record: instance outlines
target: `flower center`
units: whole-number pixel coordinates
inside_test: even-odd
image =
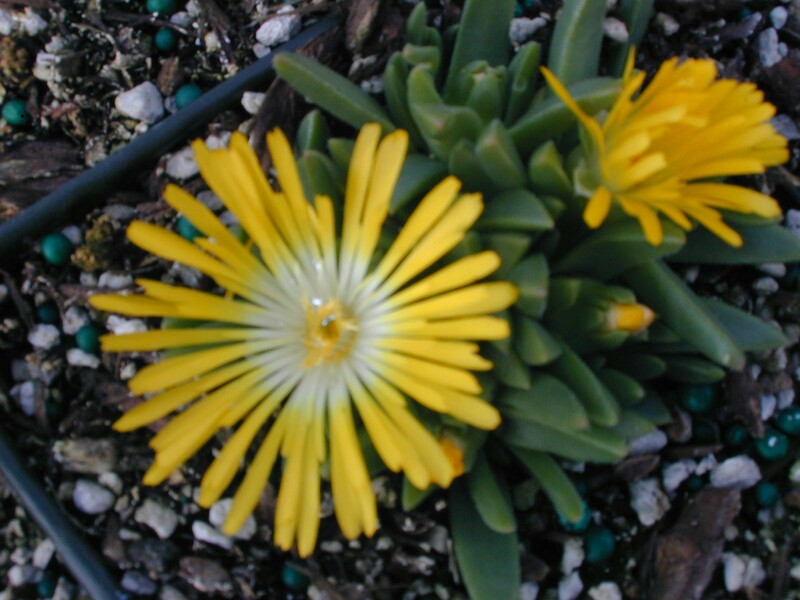
[[[310,368],[322,363],[338,362],[348,355],[356,339],[358,330],[356,319],[350,315],[338,300],[329,300],[325,302],[316,299],[306,302],[306,325],[304,341],[307,352],[304,367]]]

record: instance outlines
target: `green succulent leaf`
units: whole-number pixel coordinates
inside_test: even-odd
[[[705,229],[697,228],[688,235],[686,244],[680,252],[669,257],[670,262],[698,264],[759,264],[771,262],[800,262],[800,239],[787,229],[778,224],[760,226],[740,226],[736,228],[743,240],[742,248],[733,248]]]
[[[341,138],[332,138],[328,140],[328,151],[330,155],[340,172],[346,173],[348,169],[355,142],[351,139]]]
[[[394,214],[408,206],[412,201],[419,198],[442,180],[447,174],[447,167],[441,162],[419,154],[409,154],[404,163],[390,202],[390,213]]]
[[[621,0],[618,10],[618,14],[626,25],[629,33],[628,41],[614,49],[613,56],[609,62],[611,72],[618,76],[622,75],[628,54],[632,48],[639,44],[645,33],[653,11],[654,0]]]
[[[640,223],[630,220],[626,220],[621,222],[605,225],[587,237],[553,265],[553,274],[568,273],[572,275],[581,275],[590,276],[601,281],[606,281],[633,267],[674,253],[682,247],[686,240],[684,232],[674,224],[667,222],[662,223],[664,234],[663,242],[657,246],[651,245],[645,238]]]
[[[614,463],[623,458],[627,452],[627,445],[622,437],[607,428],[597,427],[582,431],[558,429],[531,422],[510,419],[504,423],[500,434],[506,443],[533,450],[548,452],[576,461],[584,461]]]
[[[667,370],[663,378],[683,383],[701,385],[715,383],[725,378],[725,370],[710,361],[694,356],[670,355],[663,355],[663,359],[667,366]]]
[[[385,134],[392,131],[396,128],[378,103],[358,86],[329,68],[310,58],[290,53],[279,53],[273,60],[276,71],[291,86],[301,94],[328,112],[357,129],[368,123],[377,122]]]
[[[500,232],[483,234],[481,238],[486,249],[494,250],[500,256],[502,263],[500,268],[494,273],[494,277],[501,280],[507,278],[510,271],[522,258],[527,252],[531,245],[533,240],[531,235],[527,233]]]
[[[464,186],[465,191],[480,191],[486,194],[496,191],[496,187],[492,180],[485,171],[473,148],[473,144],[465,140],[461,140],[452,149],[449,156],[448,165],[451,173],[461,180]]]
[[[744,351],[755,351],[775,349],[787,346],[789,341],[778,327],[744,311],[713,298],[700,298],[701,302],[714,316],[721,325],[726,329],[740,349]]]
[[[514,320],[513,337],[514,347],[518,355],[523,362],[532,366],[539,366],[547,364],[556,359],[562,352],[561,343],[557,340],[537,321],[519,313]]]
[[[418,3],[411,12],[406,22],[406,39],[409,43],[422,46],[432,45],[438,47],[441,52],[442,49],[442,40],[441,35],[437,29],[427,26],[427,11],[424,3]]]
[[[491,66],[507,65],[511,48],[508,33],[509,24],[513,16],[515,0],[470,0],[465,3],[451,58],[448,75],[445,85],[445,97],[449,99],[454,90],[459,72],[470,63],[479,60],[484,60]]]
[[[623,280],[633,289],[639,300],[655,311],[659,319],[663,320],[669,328],[711,360],[721,365],[734,369],[743,368],[745,361],[744,355],[727,331],[686,284],[665,265],[659,261],[653,261],[633,268],[622,275]]]
[[[424,490],[420,490],[410,483],[406,477],[403,477],[403,480],[401,496],[401,504],[404,511],[411,511],[421,504],[438,488],[432,485]]]
[[[516,531],[516,523],[510,493],[504,479],[493,472],[484,454],[480,453],[477,457],[472,469],[467,476],[467,484],[473,503],[485,525],[494,531],[500,533],[510,533]]]
[[[547,260],[541,253],[526,257],[511,269],[508,278],[517,288],[519,292],[519,297],[515,305],[518,310],[537,319],[543,315],[547,304],[549,281],[549,270]]]
[[[384,96],[390,114],[401,129],[407,130],[415,147],[423,147],[423,141],[409,108],[408,103],[407,80],[410,70],[406,61],[400,53],[395,53],[390,56],[383,74]]]
[[[598,376],[603,383],[621,404],[628,406],[638,403],[646,396],[646,389],[634,378],[622,372],[608,368],[604,368],[598,372]]]
[[[639,381],[648,381],[657,378],[666,372],[666,365],[662,359],[654,355],[641,352],[626,351],[610,353],[605,356],[607,360],[606,365],[610,368],[617,369]]]
[[[519,49],[510,63],[507,84],[508,88],[506,93],[507,101],[504,122],[508,127],[515,122],[531,105],[538,81],[538,70],[541,58],[541,46],[535,42],[531,42],[524,45]]]
[[[301,156],[305,152],[309,150],[324,152],[329,136],[326,121],[319,110],[312,110],[300,122],[295,139],[295,147],[297,156]]]
[[[531,187],[536,193],[568,198],[573,195],[573,184],[564,169],[563,159],[552,140],[548,140],[533,152],[528,163],[528,176]]]
[[[648,392],[644,399],[636,405],[629,408],[629,410],[648,420],[656,426],[660,426],[668,424],[672,422],[672,415],[669,408],[659,396],[650,390]]]
[[[565,0],[561,14],[557,20],[550,46],[548,61],[548,67],[563,84],[568,85],[597,75],[603,37],[603,24],[606,16],[607,4],[599,0]]]
[[[438,74],[441,61],[441,50],[434,46],[420,46],[408,43],[404,47],[401,54],[406,61],[412,65],[424,65],[428,67],[434,75]]]
[[[557,97],[551,97],[533,106],[528,112],[521,116],[509,130],[512,139],[521,157],[527,158],[533,150],[545,142],[556,138],[576,126],[576,119],[564,103]],[[569,92],[581,108],[590,115],[609,108],[620,94],[620,81],[612,78],[594,78],[578,82],[568,87]]]
[[[496,345],[491,344],[487,346],[486,352],[487,358],[494,363],[493,373],[498,381],[507,386],[516,389],[526,390],[530,388],[531,384],[531,376],[530,369],[518,358],[514,352],[503,353]]]
[[[501,533],[493,530],[486,525],[472,500],[464,482],[459,480],[453,483],[449,496],[450,512],[450,526],[453,538],[455,556],[470,598],[474,600],[513,600],[517,599],[520,583],[519,541],[516,532]]]
[[[635,412],[630,410],[623,410],[618,424],[610,429],[615,433],[627,441],[633,440],[653,432],[657,428],[652,422]]]
[[[581,402],[570,388],[557,378],[543,373],[538,373],[533,377],[530,389],[525,391],[504,389],[497,399],[497,406],[504,418],[539,424],[557,429],[573,431],[587,430],[590,426],[589,418]]]
[[[554,228],[554,221],[540,199],[530,192],[524,189],[513,189],[499,194],[493,197],[488,201],[483,213],[476,224],[479,231],[515,231],[536,232],[548,230]]]
[[[297,162],[302,181],[306,190],[308,198],[313,198],[317,195],[325,195],[331,198],[335,203],[341,203],[343,191],[341,185],[343,178],[334,162],[327,156],[321,152],[314,150],[306,150],[300,157]]]
[[[620,414],[620,406],[613,395],[598,378],[592,370],[567,344],[563,344],[562,353],[560,357],[545,367],[547,371],[558,377],[572,389],[581,401],[593,423],[604,426],[613,426],[618,422]]]
[[[582,518],[584,513],[584,502],[574,485],[554,459],[546,453],[519,447],[509,447],[532,475],[537,479],[557,510],[567,521],[576,522]]]
[[[475,151],[486,172],[499,189],[513,189],[523,187],[526,181],[526,171],[507,130],[499,119],[495,119],[482,131],[475,144]]]

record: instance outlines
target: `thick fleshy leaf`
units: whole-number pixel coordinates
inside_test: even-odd
[[[527,252],[533,242],[532,235],[523,233],[510,233],[502,232],[481,235],[481,239],[486,249],[490,249],[496,251],[502,260],[502,266],[494,273],[494,278],[501,280],[506,279],[511,269],[517,264]]]
[[[384,134],[392,131],[396,128],[387,115],[377,102],[358,86],[329,68],[310,58],[286,52],[275,56],[274,65],[279,75],[297,91],[328,112],[357,129],[368,123],[375,122],[380,124]]]
[[[521,47],[516,53],[509,66],[507,85],[507,103],[504,121],[507,126],[513,124],[521,114],[527,111],[532,101],[538,80],[538,72],[541,56],[541,46],[535,42],[529,42]]]
[[[513,189],[522,187],[526,180],[525,168],[505,127],[499,119],[495,119],[485,128],[475,143],[475,151],[485,170],[498,189]]]
[[[607,3],[597,0],[565,0],[551,40],[548,58],[548,67],[565,86],[597,75],[603,38],[603,28],[607,7]]]
[[[735,369],[743,368],[745,361],[744,355],[727,331],[682,280],[660,261],[653,261],[633,268],[622,275],[623,280],[634,290],[639,301],[650,307],[669,328],[714,362]]]
[[[611,368],[617,369],[640,381],[646,381],[657,378],[666,371],[666,365],[662,359],[657,356],[640,352],[627,351],[610,353],[606,357],[607,360],[606,365]]]
[[[389,59],[383,74],[384,96],[389,112],[399,127],[408,131],[413,145],[419,148],[423,147],[423,140],[414,121],[408,106],[407,89],[407,80],[410,68],[401,54],[395,52]]]
[[[657,428],[654,424],[634,411],[630,410],[623,410],[618,424],[610,429],[615,433],[627,441],[633,440],[653,432]]]
[[[590,424],[587,413],[577,397],[570,388],[557,378],[546,374],[537,373],[533,378],[530,390],[503,390],[497,400],[498,408],[506,419],[512,419],[535,423],[555,428],[578,431],[588,429]]]
[[[539,322],[520,314],[515,317],[512,338],[517,354],[524,363],[533,366],[540,366],[550,363],[560,355],[562,350],[562,344],[549,333]]]
[[[494,363],[493,373],[498,381],[507,386],[515,389],[526,390],[530,388],[531,382],[531,377],[530,370],[516,355],[513,351],[506,354],[502,353],[494,344],[490,344],[486,350],[486,357]]]
[[[627,454],[627,446],[623,438],[607,428],[596,427],[583,431],[570,431],[557,429],[530,422],[517,420],[507,420],[503,425],[500,435],[507,444],[514,445],[529,449],[552,453],[575,461],[606,462],[616,462]]]
[[[523,464],[538,481],[560,514],[567,520],[571,522],[578,522],[584,514],[584,503],[577,490],[560,466],[546,453],[519,447],[509,447]]]
[[[341,202],[343,195],[343,190],[341,186],[343,179],[335,164],[327,155],[315,150],[307,150],[298,159],[297,163],[307,198],[313,198],[317,195],[326,195],[336,202]]]
[[[629,408],[629,410],[648,420],[656,426],[660,426],[668,424],[672,422],[672,415],[669,408],[657,394],[649,390],[644,399],[635,405]]]
[[[434,46],[422,46],[409,43],[403,47],[401,54],[404,59],[412,65],[424,64],[428,66],[433,74],[437,75],[441,60],[441,49]]]
[[[449,514],[455,554],[461,574],[470,597],[474,600],[514,600],[518,597],[520,581],[519,543],[516,532],[502,533],[493,530],[486,525],[477,510],[463,481],[458,480],[453,484],[449,497],[450,510]]]
[[[305,151],[312,150],[323,152],[327,145],[327,141],[329,136],[326,121],[319,110],[313,110],[302,119],[298,128],[294,143],[296,155],[301,156]]]
[[[700,385],[714,383],[722,380],[725,376],[725,371],[717,365],[705,359],[694,356],[685,356],[677,355],[673,356],[663,355],[662,357],[667,366],[667,370],[663,378],[683,383]]]
[[[634,266],[673,254],[681,248],[687,239],[682,229],[668,222],[662,222],[664,236],[661,244],[655,247],[647,241],[638,222],[631,220],[627,220],[622,222],[606,225],[592,233],[555,263],[552,270],[554,274],[568,273],[572,276],[577,275],[589,276],[602,281],[606,281]]]
[[[413,201],[420,198],[447,175],[447,167],[441,162],[419,154],[409,154],[404,163],[390,202],[390,212],[393,214],[403,209]]]
[[[618,14],[627,27],[629,36],[627,41],[614,49],[613,55],[608,64],[614,66],[609,70],[616,75],[621,76],[630,50],[638,45],[643,38],[653,11],[654,0],[621,0],[618,7]]]
[[[475,226],[482,231],[542,231],[552,229],[554,225],[554,221],[541,201],[532,193],[523,189],[514,189],[499,194],[491,199]]]
[[[736,230],[742,236],[743,244],[741,248],[735,248],[727,244],[708,230],[697,228],[688,235],[686,243],[682,250],[668,258],[669,262],[697,264],[759,264],[773,262],[800,262],[800,239],[787,229],[779,225],[767,225],[765,226],[737,226]]]
[[[573,192],[573,185],[564,169],[563,160],[553,141],[548,140],[533,152],[528,163],[528,174],[531,187],[537,194],[547,194],[562,197],[571,197]]]
[[[503,478],[493,471],[484,454],[480,453],[467,477],[468,488],[473,502],[485,525],[499,533],[510,533],[516,530],[516,523],[510,494],[507,484]]]
[[[742,310],[712,298],[701,298],[701,302],[714,315],[717,320],[728,332],[741,350],[746,351],[756,351],[780,348],[785,346],[790,342],[778,327]]]
[[[479,191],[487,195],[496,191],[496,186],[484,169],[474,150],[474,144],[466,140],[460,140],[451,150],[448,160],[448,166],[451,174],[455,175],[463,184],[465,191]]]
[[[574,128],[577,122],[575,117],[568,107],[557,97],[551,97],[535,105],[529,111],[519,118],[508,131],[521,156],[525,161],[532,151],[545,142],[556,138],[563,133]],[[590,115],[609,108],[620,93],[620,83],[618,79],[604,78],[593,78],[568,86],[569,92],[581,108]]]
[[[424,490],[420,490],[410,483],[407,477],[403,477],[403,481],[401,497],[401,504],[404,511],[410,511],[416,508],[429,497],[432,493],[438,489],[436,486],[430,486]]]
[[[424,3],[418,3],[411,12],[406,22],[406,40],[410,43],[423,46],[426,45],[432,45],[442,49],[442,41],[441,36],[438,30],[432,27],[427,26],[427,11]]]
[[[634,378],[614,369],[604,368],[599,371],[598,375],[602,382],[622,405],[629,406],[637,403],[645,397],[646,391],[644,387]]]
[[[535,254],[525,258],[513,267],[510,272],[508,278],[517,288],[519,292],[519,297],[515,305],[518,310],[537,319],[543,315],[547,304],[549,280],[549,272],[547,260],[542,254]]]

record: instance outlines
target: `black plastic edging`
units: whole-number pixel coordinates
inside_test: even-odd
[[[238,102],[244,92],[264,85],[274,74],[272,58],[276,53],[295,50],[335,26],[340,20],[339,14],[331,14],[305,30],[288,42],[206,93],[197,100],[156,125],[96,166],[82,173],[13,218],[0,226],[0,257],[8,257],[25,238],[37,238],[92,208],[127,174],[141,168],[187,139],[191,134],[226,108]],[[95,549],[89,545],[58,504],[32,476],[0,426],[0,469],[15,494],[34,520],[54,543],[61,561],[94,600],[123,600],[129,598],[118,586]]]

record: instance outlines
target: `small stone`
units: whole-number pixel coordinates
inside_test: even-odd
[[[558,585],[558,600],[575,600],[580,594],[583,589],[583,584],[578,572],[574,571],[573,573],[561,579]]]
[[[671,15],[660,12],[655,15],[655,22],[662,30],[667,37],[674,35],[680,28],[680,24]]]
[[[539,585],[534,582],[525,582],[520,586],[519,593],[519,600],[537,600],[538,595],[539,591]]]
[[[29,416],[33,416],[36,411],[36,390],[37,384],[33,381],[26,381],[12,387],[9,394],[16,399],[23,413]]]
[[[15,26],[15,22],[12,13],[5,9],[0,8],[0,35],[7,36],[11,34],[14,30]]]
[[[132,540],[125,550],[129,559],[150,573],[162,573],[168,571],[181,554],[180,548],[169,540],[163,540],[150,537]],[[134,533],[124,529],[119,532],[119,537],[123,539],[123,531],[125,536]]]
[[[130,274],[124,273],[117,273],[109,271],[105,271],[99,277],[98,282],[98,286],[108,290],[119,291],[133,286],[134,280]]]
[[[9,585],[13,588],[32,584],[38,582],[42,576],[42,572],[34,566],[29,564],[23,565],[15,565],[8,569],[7,578]]]
[[[233,542],[231,538],[222,534],[209,524],[200,520],[192,522],[192,531],[195,538],[199,541],[218,546],[228,550],[233,547]]]
[[[791,141],[795,141],[800,139],[800,129],[792,117],[788,115],[777,115],[770,120],[771,124],[779,134]]]
[[[302,24],[301,18],[293,6],[282,7],[278,12],[278,15],[265,21],[258,29],[255,36],[258,42],[268,47],[288,41],[293,36],[300,30]]]
[[[163,27],[158,29],[154,37],[154,42],[156,47],[163,52],[171,52],[177,47],[178,39],[176,32],[172,29],[168,27]]]
[[[209,510],[209,520],[212,525],[221,531],[233,503],[233,498],[225,498],[216,502]],[[257,530],[257,525],[254,518],[251,514],[245,521],[240,530],[233,535],[234,539],[248,540],[254,536]]]
[[[134,515],[134,519],[138,522],[149,527],[162,539],[166,539],[171,536],[178,524],[178,516],[176,512],[170,508],[150,499],[146,499],[142,505],[137,509]]]
[[[67,351],[66,357],[69,364],[73,366],[90,368],[91,369],[97,369],[101,363],[99,357],[94,354],[89,353],[79,348],[72,348]]]
[[[337,540],[325,540],[320,543],[319,547],[321,551],[332,554],[336,554],[341,553],[344,549],[342,543]]]
[[[201,97],[204,91],[197,85],[193,83],[182,85],[176,92],[174,97],[176,109],[180,109],[195,101]]]
[[[722,557],[724,582],[725,587],[728,592],[738,592],[743,586],[743,582],[746,565],[744,560],[737,555],[732,553],[724,553]]]
[[[758,265],[758,269],[765,273],[774,277],[782,278],[786,275],[787,271],[786,265],[782,263],[762,263],[764,264]]]
[[[664,489],[667,493],[671,493],[677,490],[680,486],[689,476],[693,474],[696,467],[696,461],[689,459],[684,459],[668,465],[662,470],[662,480]]]
[[[140,571],[129,570],[124,573],[120,583],[121,587],[126,591],[138,596],[150,596],[156,593],[158,588],[156,583],[149,578],[146,574]]]
[[[780,289],[779,283],[772,277],[762,277],[753,282],[752,288],[758,295],[765,296],[772,295]]]
[[[121,494],[123,490],[123,483],[121,478],[116,472],[108,472],[100,474],[98,478],[98,482],[113,491],[117,495]]]
[[[783,59],[783,55],[780,50],[780,46],[778,34],[776,28],[768,28],[761,32],[757,39],[757,44],[760,61],[763,67],[768,68],[774,66]]]
[[[55,545],[48,537],[39,543],[34,551],[32,558],[32,564],[38,569],[43,570],[47,568],[55,552]]]
[[[3,105],[1,114],[3,119],[10,125],[19,127],[27,125],[31,122],[31,116],[27,108],[25,100],[19,99],[10,99]]]
[[[255,56],[259,59],[264,57],[271,53],[271,49],[263,44],[257,42],[252,46],[252,50]]]
[[[591,512],[585,502],[583,502],[583,513],[578,521],[571,521],[566,519],[560,512],[556,511],[561,526],[568,532],[582,532],[587,528],[591,520]]]
[[[792,388],[780,390],[777,394],[777,401],[778,403],[777,408],[780,410],[784,410],[792,406],[795,396],[795,390]]]
[[[242,97],[241,102],[242,106],[249,114],[253,115],[257,114],[266,96],[266,93],[259,92],[245,91]]]
[[[48,25],[47,21],[29,7],[26,7],[23,13],[17,15],[17,20],[22,29],[29,36],[35,36],[47,29]]]
[[[115,107],[119,112],[128,117],[147,123],[153,123],[161,119],[164,113],[164,106],[162,96],[155,84],[149,81],[143,83],[127,91],[118,94],[115,100]]]
[[[130,333],[139,333],[146,332],[148,328],[145,322],[140,319],[128,319],[115,315],[110,315],[106,322],[108,330],[117,335],[122,335]]]
[[[188,179],[195,176],[199,173],[199,168],[195,159],[193,151],[191,147],[186,147],[174,153],[166,160],[165,169],[166,174],[173,179],[182,180]]]
[[[584,544],[582,540],[578,538],[568,538],[564,544],[561,565],[562,574],[568,575],[577,569],[583,564],[585,556],[584,548]]]
[[[777,407],[777,397],[772,394],[765,394],[760,397],[760,413],[762,421],[766,421],[770,419],[774,413]]]
[[[197,194],[197,199],[201,202],[210,210],[215,212],[223,208],[223,204],[221,200],[213,191],[209,190],[205,190]]]
[[[83,233],[79,226],[71,225],[70,226],[64,227],[61,231],[62,234],[66,236],[73,246],[79,246],[83,241]]]
[[[755,440],[755,447],[758,454],[763,458],[767,460],[778,460],[784,458],[788,452],[789,446],[788,438],[780,431],[773,429],[769,429],[762,438]]]
[[[115,497],[113,493],[104,487],[86,479],[79,479],[76,484],[72,496],[73,502],[77,509],[86,514],[100,514],[109,510],[113,505],[115,501]]]
[[[661,519],[671,506],[669,499],[660,487],[657,479],[651,478],[632,483],[629,487],[632,498],[631,505],[638,517],[641,523],[647,527],[651,526]]]
[[[666,446],[668,440],[667,435],[662,431],[657,429],[651,432],[633,440],[629,444],[629,456],[656,453]]]
[[[510,23],[509,32],[510,40],[514,43],[521,44],[527,41],[538,30],[547,25],[547,21],[543,17],[529,18],[522,17],[512,19]]]
[[[719,464],[711,471],[710,480],[711,486],[715,488],[729,488],[741,490],[749,488],[756,484],[761,478],[761,473],[759,468],[755,461],[749,457],[744,455],[740,455],[728,459]]]
[[[788,229],[796,236],[800,237],[800,210],[793,209],[789,209],[785,215],[785,224]]]
[[[615,582],[603,582],[602,583],[591,588],[588,593],[591,600],[622,600],[623,596],[619,587]]]
[[[771,22],[773,26],[776,30],[783,28],[787,21],[788,17],[788,10],[784,7],[775,7],[770,11],[769,16]]]
[[[136,215],[136,211],[133,207],[122,204],[109,204],[103,208],[103,213],[108,216],[113,220],[123,222],[129,221]]]
[[[85,325],[89,324],[90,320],[88,314],[83,309],[75,305],[73,305],[66,309],[62,319],[62,330],[67,335],[74,335]]]
[[[36,324],[31,329],[27,337],[28,341],[34,348],[46,350],[51,349],[59,343],[60,339],[60,332],[56,326],[47,324]]]
[[[227,596],[233,591],[233,584],[227,571],[217,563],[211,560],[198,557],[185,557],[180,560],[179,575],[197,590],[202,593],[219,594]]]
[[[65,235],[59,232],[47,235],[40,241],[40,250],[45,260],[51,264],[59,266],[67,263],[73,250],[73,245]]]
[[[164,585],[161,590],[159,594],[159,600],[187,600],[186,596],[183,594],[176,588],[170,585]]]
[[[628,42],[630,36],[626,24],[622,21],[614,17],[609,17],[604,20],[603,27],[604,36],[618,43],[624,43]]]
[[[69,472],[87,474],[100,474],[114,470],[117,464],[117,454],[116,447],[112,441],[108,439],[77,438],[68,440],[56,441],[53,445],[52,452],[55,460],[62,465],[63,469]]]

